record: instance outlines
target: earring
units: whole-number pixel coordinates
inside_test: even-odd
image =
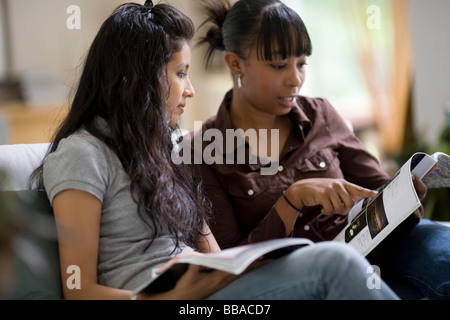
[[[242,82],[241,75],[238,75],[238,80],[237,78],[238,84],[238,88],[241,89],[242,87]]]

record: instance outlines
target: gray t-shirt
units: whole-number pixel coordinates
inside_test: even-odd
[[[87,192],[98,198],[102,203],[102,207],[98,259],[98,280],[99,284],[117,288],[132,290],[140,286],[151,278],[153,268],[165,262],[178,253],[192,251],[192,249],[185,246],[177,252],[173,252],[174,246],[173,238],[167,230],[163,230],[153,242],[154,232],[148,225],[144,223],[131,196],[130,187],[131,182],[129,176],[124,170],[118,158],[107,145],[83,129],[79,132],[61,141],[57,150],[49,155],[43,169],[44,185],[51,203],[57,194],[65,190],[74,189]]]

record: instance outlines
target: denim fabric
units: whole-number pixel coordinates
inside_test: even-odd
[[[433,300],[444,299],[449,299],[450,295],[450,228],[423,218],[418,224],[412,225],[407,225],[395,231],[383,244],[379,254],[381,258],[379,264],[381,271],[381,275],[403,299],[407,299],[428,298]]]
[[[398,299],[397,295],[379,278],[374,279],[381,285],[371,289],[368,283],[372,283],[373,277],[378,277],[376,273],[369,272],[370,264],[354,250],[344,244],[325,242],[296,250],[292,253],[248,273],[234,281],[224,289],[217,292],[207,299],[212,300],[313,300],[365,300],[380,299],[385,300]]]

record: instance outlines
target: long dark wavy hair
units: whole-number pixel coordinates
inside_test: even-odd
[[[312,52],[312,44],[305,24],[298,14],[279,0],[240,0],[231,5],[229,0],[202,0],[203,9],[206,15],[206,19],[199,28],[209,25],[204,36],[200,37],[198,44],[207,46],[205,53],[205,66],[207,67],[215,51],[228,51],[233,52],[245,60],[248,56],[251,48],[256,46],[258,60],[272,60],[272,56],[275,51],[281,55],[283,59],[294,56],[298,57],[303,55],[310,56]]]
[[[83,128],[106,144],[116,153],[124,168],[131,178],[131,194],[138,204],[140,213],[150,218],[154,230],[161,230],[162,224],[168,222],[170,231],[174,234],[175,249],[183,242],[198,249],[198,241],[208,214],[208,207],[202,195],[199,184],[185,166],[172,164],[171,155],[173,144],[171,137],[174,129],[168,126],[170,117],[165,106],[166,96],[161,94],[170,90],[166,74],[166,67],[173,54],[180,50],[184,43],[190,43],[194,35],[195,28],[190,18],[168,4],[157,4],[152,9],[135,3],[127,3],[118,7],[103,24],[92,44],[85,61],[83,71],[69,112],[56,134],[48,153],[55,151],[61,140]],[[33,172],[30,181],[38,184],[39,188],[44,189],[42,176],[43,164]],[[110,134],[106,134],[96,127],[96,117],[103,117],[109,125]],[[134,197],[136,190],[139,198]]]

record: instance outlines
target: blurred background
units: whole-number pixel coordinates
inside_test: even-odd
[[[306,83],[301,91],[303,95],[327,98],[344,118],[351,122],[356,133],[371,152],[375,154],[391,174],[414,151],[432,152],[438,150],[450,153],[448,130],[450,126],[450,53],[450,22],[450,0],[283,0],[286,4],[298,11],[309,31],[313,44],[313,53],[308,62]],[[70,91],[76,84],[85,55],[102,22],[124,0],[0,0],[0,144],[35,143],[49,141],[55,129],[67,111]],[[203,121],[215,114],[225,93],[232,88],[231,77],[220,56],[215,59],[211,70],[205,71],[203,67],[203,49],[195,46],[193,50],[193,63],[190,76],[196,91],[196,97],[190,100],[180,126],[192,131],[195,121]],[[198,27],[203,20],[199,0],[167,0],[191,17]]]

